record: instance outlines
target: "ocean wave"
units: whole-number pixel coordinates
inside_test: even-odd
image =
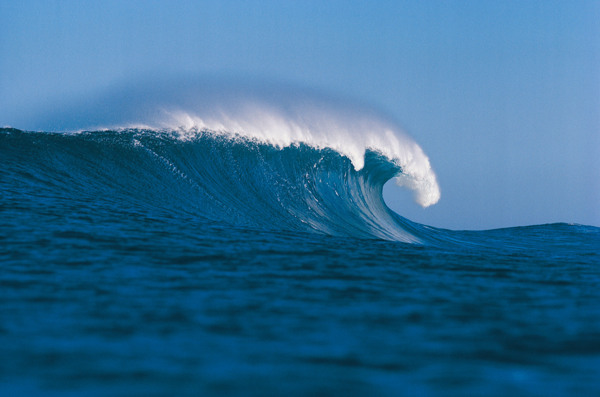
[[[190,131],[146,130],[134,129],[70,133],[26,132],[5,128],[1,133],[3,153],[17,169],[10,167],[5,177],[13,179],[13,184],[31,184],[37,194],[77,199],[85,198],[137,205],[244,227],[322,233],[328,235],[386,239],[414,243],[421,242],[413,223],[392,212],[385,204],[382,195],[383,185],[392,178],[402,176],[404,171],[397,162],[374,150],[366,150],[361,168],[357,169],[347,156],[331,148],[316,148],[300,142],[281,147],[241,135],[219,133],[207,130]]]
[[[180,140],[195,139],[199,131],[211,131],[213,135],[245,138],[280,148],[304,144],[319,150],[331,149],[350,159],[356,170],[363,169],[366,152],[371,151],[381,154],[401,168],[402,172],[395,176],[396,183],[413,191],[416,202],[424,207],[435,204],[440,198],[440,189],[429,159],[418,144],[398,127],[391,119],[367,106],[292,86],[215,81],[196,80],[166,81],[131,85],[113,90],[97,97],[81,98],[73,104],[53,105],[51,111],[30,118],[36,121],[23,120],[24,128],[41,131],[66,131],[138,129],[175,132]]]
[[[559,248],[571,244],[579,247],[589,240],[596,245],[599,228],[579,225],[555,224],[482,231],[450,231],[412,222],[389,209],[382,196],[383,187],[389,180],[403,176],[405,170],[394,160],[374,150],[366,149],[360,170],[346,155],[331,148],[317,148],[300,142],[280,147],[255,138],[206,130],[161,130],[133,129],[86,131],[68,133],[46,132],[28,132],[4,127],[0,132],[0,189],[3,193],[0,209],[15,211],[25,207],[36,213],[76,213],[80,207],[93,208],[103,220],[121,216],[138,219],[140,225],[153,219],[174,219],[203,228],[215,222],[224,226],[279,232],[288,231],[367,239],[381,239],[434,246],[500,250],[505,252]],[[592,239],[580,238],[583,232],[594,234]]]

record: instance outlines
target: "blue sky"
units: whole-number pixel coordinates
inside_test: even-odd
[[[238,78],[284,81],[367,102],[393,117],[425,149],[438,176],[443,196],[438,204],[425,210],[413,203],[410,194],[393,185],[385,188],[386,201],[395,210],[410,219],[439,227],[476,229],[558,222],[572,222],[600,226],[600,13],[600,1],[210,1],[0,1],[0,124],[27,129],[27,120],[39,110],[66,98],[83,95],[139,78],[149,81],[166,76],[226,74]]]

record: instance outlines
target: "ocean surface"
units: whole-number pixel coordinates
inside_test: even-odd
[[[449,231],[415,223],[389,210],[382,197],[383,184],[393,179],[415,191],[417,201],[426,206],[440,198],[428,161],[418,161],[420,149],[411,146],[410,156],[394,146],[365,142],[363,152],[325,140],[273,142],[255,135],[225,134],[209,128],[197,128],[182,134],[180,130],[135,128],[64,133],[28,132],[6,128],[0,130],[0,396],[282,396],[600,396],[600,228],[562,223],[484,231]]]

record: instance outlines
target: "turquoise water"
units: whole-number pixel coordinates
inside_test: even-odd
[[[0,134],[0,300],[0,390],[2,395],[412,395],[436,396],[493,395],[594,395],[600,392],[600,228],[580,225],[554,224],[474,232],[442,230],[411,222],[388,209],[381,194],[384,183],[404,171],[379,153],[366,151],[364,168],[357,172],[348,158],[331,149],[316,149],[303,145],[278,148],[246,138],[228,138],[205,131],[183,141],[170,132],[141,130],[104,131],[64,134],[1,129]]]

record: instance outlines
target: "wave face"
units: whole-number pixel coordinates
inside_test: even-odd
[[[403,177],[403,169],[396,162],[373,150],[365,151],[362,168],[358,170],[347,156],[328,148],[320,149],[301,143],[280,147],[251,138],[202,130],[193,132],[129,129],[118,131],[96,131],[73,133],[26,132],[5,128],[1,133],[1,151],[6,163],[5,176],[10,186],[27,186],[36,196],[59,197],[110,202],[116,206],[140,206],[237,226],[263,229],[321,233],[329,235],[384,239],[415,243],[423,242],[416,225],[389,210],[382,198],[383,185],[393,177]]]

